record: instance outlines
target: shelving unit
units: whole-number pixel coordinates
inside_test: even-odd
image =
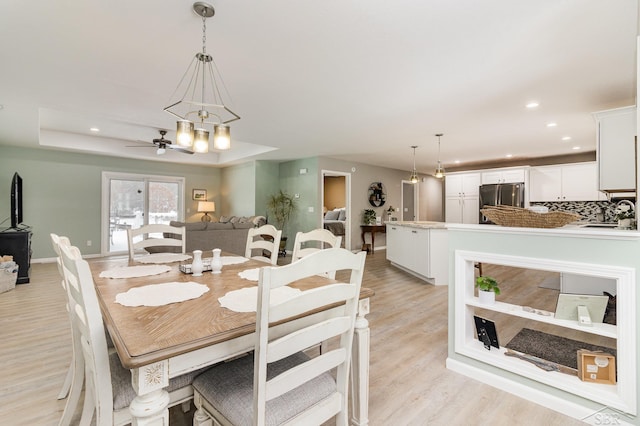
[[[597,265],[547,259],[520,257],[509,255],[501,255],[478,252],[456,251],[455,257],[454,302],[454,349],[455,353],[508,372],[630,414],[636,415],[636,369],[635,302],[635,273],[627,268],[607,265]],[[474,293],[474,266],[475,262],[557,272],[578,273],[586,275],[593,275],[616,280],[618,297],[618,325],[603,324],[581,325],[576,321],[556,319],[553,315],[544,315],[525,311],[523,306],[497,301],[492,305],[481,303]],[[616,385],[583,382],[578,377],[556,372],[547,372],[523,360],[505,356],[503,348],[487,350],[477,338],[473,317],[478,309],[502,314],[609,338],[616,339],[618,380]],[[456,359],[449,359],[446,365],[466,374],[476,369],[478,376],[482,376],[490,382],[491,371],[465,366]],[[535,387],[530,387],[532,394],[536,392]]]
[[[603,323],[595,323],[590,326],[581,325],[576,321],[556,319],[551,311],[548,316],[525,311],[523,306],[496,301],[494,305],[489,305],[481,303],[477,297],[473,297],[465,301],[466,305],[520,317],[544,323],[555,325],[580,331],[612,338],[618,339],[617,326]]]

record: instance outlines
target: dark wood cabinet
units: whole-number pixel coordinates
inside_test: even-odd
[[[9,255],[13,256],[14,260],[18,265],[18,273],[17,284],[29,283],[29,274],[31,255],[31,238],[32,232],[28,229],[20,230],[10,229],[0,230],[0,255]]]

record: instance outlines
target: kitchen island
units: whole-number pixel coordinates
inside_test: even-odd
[[[637,308],[640,304],[638,291],[640,260],[640,232],[636,231],[569,226],[551,229],[501,227],[494,225],[473,225],[447,224],[450,280],[449,297],[449,343],[447,367],[455,371],[592,424],[603,424],[604,416],[619,423],[640,424],[637,414],[638,400],[638,370]],[[615,280],[617,296],[617,325],[595,323],[591,326],[580,325],[577,321],[556,318],[552,315],[541,315],[530,307],[508,302],[519,295],[501,294],[501,300],[492,305],[483,305],[474,292],[475,263],[590,276]],[[543,370],[521,359],[504,356],[505,348],[487,350],[477,338],[473,315],[481,315],[488,320],[521,321],[529,328],[539,328],[551,334],[574,332],[581,336],[610,339],[616,347],[617,384],[583,382],[576,376]]]
[[[387,245],[386,256],[392,265],[434,285],[447,285],[449,276],[447,243],[447,231],[443,222],[421,221],[406,221],[404,222],[387,222],[386,227]]]

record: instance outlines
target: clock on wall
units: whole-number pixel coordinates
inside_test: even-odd
[[[369,188],[368,195],[368,199],[371,206],[376,207],[380,207],[384,205],[386,200],[386,194],[384,190],[382,182],[373,182]]]

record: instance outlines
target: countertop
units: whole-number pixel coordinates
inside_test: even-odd
[[[386,225],[410,227],[414,228],[429,229],[445,229],[447,224],[445,222],[425,221],[394,221],[390,222],[385,222]]]
[[[598,238],[607,239],[640,239],[640,232],[635,229],[626,229],[587,227],[585,223],[569,224],[562,227],[554,228],[536,228],[514,227],[507,227],[496,225],[480,225],[447,223],[446,228],[450,230],[463,231],[521,234],[555,234],[570,237]]]

